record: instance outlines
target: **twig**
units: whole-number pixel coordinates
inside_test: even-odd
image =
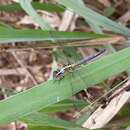
[[[23,68],[19,67],[17,68],[10,69],[6,68],[7,69],[3,68],[5,69],[0,69],[0,76],[13,75],[20,75],[18,74],[23,75],[28,74],[26,73],[27,71]],[[28,67],[29,69],[33,71],[34,69],[36,72],[42,67],[40,66],[31,66],[33,67]]]
[[[111,101],[109,101],[109,102],[105,108],[102,108],[102,105],[99,106],[88,119],[84,122],[82,126],[86,128],[93,129],[101,128],[105,126],[103,125],[105,125],[115,116],[128,100],[130,97],[130,80],[128,81],[119,89],[114,92],[111,97]]]
[[[31,72],[26,66],[24,62],[21,60],[20,59],[16,53],[17,52],[13,51],[12,54],[21,67],[24,68],[27,74],[31,79],[36,86],[38,83],[36,79]]]

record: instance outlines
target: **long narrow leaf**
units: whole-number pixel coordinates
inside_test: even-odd
[[[32,2],[32,6],[36,9],[47,10],[45,11],[56,12],[63,12],[64,11],[64,7],[59,6],[55,4],[43,3],[36,2]],[[13,12],[23,11],[23,10],[19,4],[20,3],[11,3],[13,4],[1,5],[0,6],[0,11]]]
[[[48,126],[60,128],[71,129],[78,128],[76,129],[80,128],[80,130],[86,130],[88,129],[82,128],[73,122],[74,123],[67,121],[65,121],[63,120],[50,117],[48,115],[41,113],[37,113],[39,112],[35,113],[34,113],[23,118],[22,120],[28,123],[29,124],[31,124],[37,126]]]
[[[48,41],[46,40],[50,41],[52,40],[52,36],[53,34],[53,38],[57,40],[75,40],[92,39],[104,37],[107,35],[103,35],[91,33],[75,32],[67,32],[51,31],[52,32],[48,31],[43,31],[39,29],[39,30],[28,29],[24,30],[19,30],[9,29],[1,27],[0,30],[0,43],[14,42],[33,41]]]
[[[80,2],[79,1],[77,5],[77,2],[74,0],[59,0],[58,2],[63,5],[74,11],[76,13],[83,17],[87,20],[88,20],[89,23],[91,23],[91,22],[98,26],[110,29],[114,32],[122,34],[128,36],[130,35],[130,29],[129,29],[122,25],[111,20],[106,17],[105,17],[90,9],[84,5],[83,7],[83,4]]]
[[[32,6],[30,2],[32,1],[29,0],[21,0],[19,1],[21,6],[25,11],[26,13],[32,17],[34,21],[38,23],[41,28],[41,29],[46,30],[54,30],[49,24],[46,20],[45,20],[39,15],[37,13],[33,7]]]
[[[41,84],[37,85],[37,86],[25,91],[8,98],[2,101],[0,101],[0,122],[1,124],[13,121],[18,119],[28,114],[41,109],[44,108],[48,107],[48,106],[63,100],[66,99],[79,91],[91,86],[92,85],[97,84],[106,79],[110,76],[117,74],[126,70],[130,68],[130,48],[128,48],[117,52],[116,52],[103,58],[88,64],[73,72],[73,74],[71,73],[66,74],[64,78],[61,80],[51,80]]]

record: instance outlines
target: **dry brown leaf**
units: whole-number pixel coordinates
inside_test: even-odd
[[[128,100],[130,97],[130,91],[122,91],[120,94],[113,98],[105,108],[102,108],[101,106],[97,108],[95,112],[89,117],[87,121],[82,124],[82,126],[86,128],[93,129],[101,128],[105,126],[119,111],[124,105]],[[130,81],[128,81],[123,87],[123,88],[129,85],[130,85]],[[114,91],[114,95],[118,93],[120,90],[120,89],[115,92]]]

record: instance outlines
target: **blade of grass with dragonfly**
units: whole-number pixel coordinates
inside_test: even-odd
[[[73,72],[74,76],[73,81],[71,79],[71,74],[67,73],[63,79],[59,81],[51,80],[41,84],[37,85],[37,86],[23,92],[17,94],[6,99],[2,101],[0,101],[0,124],[1,124],[13,121],[19,119],[24,116],[41,109],[50,106],[55,103],[59,102],[72,96],[72,87],[70,83],[70,79],[74,87],[73,90],[73,94],[74,94],[92,85],[97,84],[101,82],[109,77],[113,75],[118,74],[129,69],[130,67],[130,48],[128,48],[120,51],[104,57],[104,58],[97,60],[78,69]],[[82,73],[82,78],[86,81],[86,85],[84,85],[84,83],[79,76],[79,73]]]

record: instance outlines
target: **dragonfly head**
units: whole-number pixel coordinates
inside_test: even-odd
[[[64,68],[60,68],[62,69],[57,69],[57,70],[53,72],[53,78],[57,80],[62,79],[64,76],[65,71]]]

